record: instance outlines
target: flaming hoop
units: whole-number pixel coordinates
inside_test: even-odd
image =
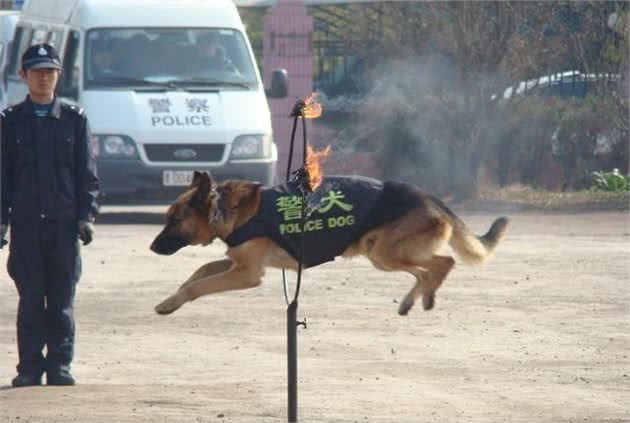
[[[306,127],[303,121],[304,139],[304,162],[302,166],[292,173],[294,182],[296,181],[304,196],[305,195],[316,190],[321,183],[323,176],[322,164],[324,159],[330,155],[331,149],[330,145],[320,151],[315,151],[312,145],[308,144],[306,140]],[[291,140],[291,145],[289,163],[287,171],[287,179],[289,178],[291,163],[291,158],[293,151],[293,142],[296,128],[297,118],[301,117],[304,119],[315,119],[321,116],[322,112],[322,107],[316,98],[318,94],[314,93],[303,99],[298,99],[295,104],[291,114],[294,118],[294,123]]]
[[[302,227],[305,227],[307,214],[306,209],[307,197],[321,185],[323,176],[321,163],[330,153],[331,149],[328,145],[324,150],[316,151],[307,141],[305,119],[312,119],[320,117],[322,113],[322,107],[316,100],[316,94],[312,93],[309,97],[297,100],[292,109],[293,125],[291,135],[286,177],[287,182],[295,182],[302,196]],[[306,321],[297,321],[298,300],[301,284],[302,262],[304,247],[304,234],[303,231],[300,240],[296,287],[291,303],[289,300],[288,284],[284,268],[282,274],[285,300],[287,304],[287,326],[288,414],[288,423],[297,423],[297,326],[306,327]],[[302,118],[303,138],[303,164],[295,171],[291,173],[291,165],[294,148],[295,135],[298,118]]]
[[[316,152],[310,144],[307,147],[307,156],[305,169],[309,179],[310,192],[314,192],[320,185],[323,177],[323,171],[322,166],[323,160],[329,156],[331,151],[331,147],[329,144],[325,149]]]
[[[303,114],[304,118],[311,119],[315,119],[320,117],[322,113],[322,108],[321,104],[317,100],[317,94],[313,92],[310,96],[303,100],[304,104]]]
[[[322,108],[321,104],[317,101],[318,93],[312,93],[311,95],[305,98],[299,98],[294,105],[292,111],[290,115],[292,117],[302,117],[308,119],[315,119],[321,116],[322,112]]]

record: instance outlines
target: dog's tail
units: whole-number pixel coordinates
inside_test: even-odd
[[[496,246],[503,236],[507,228],[509,220],[505,217],[499,217],[494,221],[489,229],[484,235],[480,236],[473,234],[463,221],[443,203],[439,199],[431,197],[432,199],[449,222],[453,228],[453,232],[449,244],[463,261],[468,264],[479,264],[484,262],[490,258]]]

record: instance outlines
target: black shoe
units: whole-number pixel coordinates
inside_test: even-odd
[[[71,374],[67,371],[61,371],[57,372],[47,372],[47,385],[54,386],[72,386],[76,384],[75,380]]]
[[[24,374],[18,374],[12,381],[12,387],[20,387],[37,386],[42,384],[42,376],[36,376]]]

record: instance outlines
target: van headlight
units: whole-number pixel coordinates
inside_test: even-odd
[[[128,137],[120,135],[95,135],[94,137],[98,145],[98,157],[103,158],[134,159],[138,157],[138,152],[132,139]]]
[[[269,158],[271,154],[272,139],[271,135],[243,135],[236,138],[233,143],[230,157],[232,160],[255,159]]]

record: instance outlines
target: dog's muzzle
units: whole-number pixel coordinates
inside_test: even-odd
[[[173,254],[182,248],[190,244],[190,240],[185,238],[180,235],[175,235],[162,232],[156,238],[151,245],[150,249],[154,252],[161,255],[171,255]]]

